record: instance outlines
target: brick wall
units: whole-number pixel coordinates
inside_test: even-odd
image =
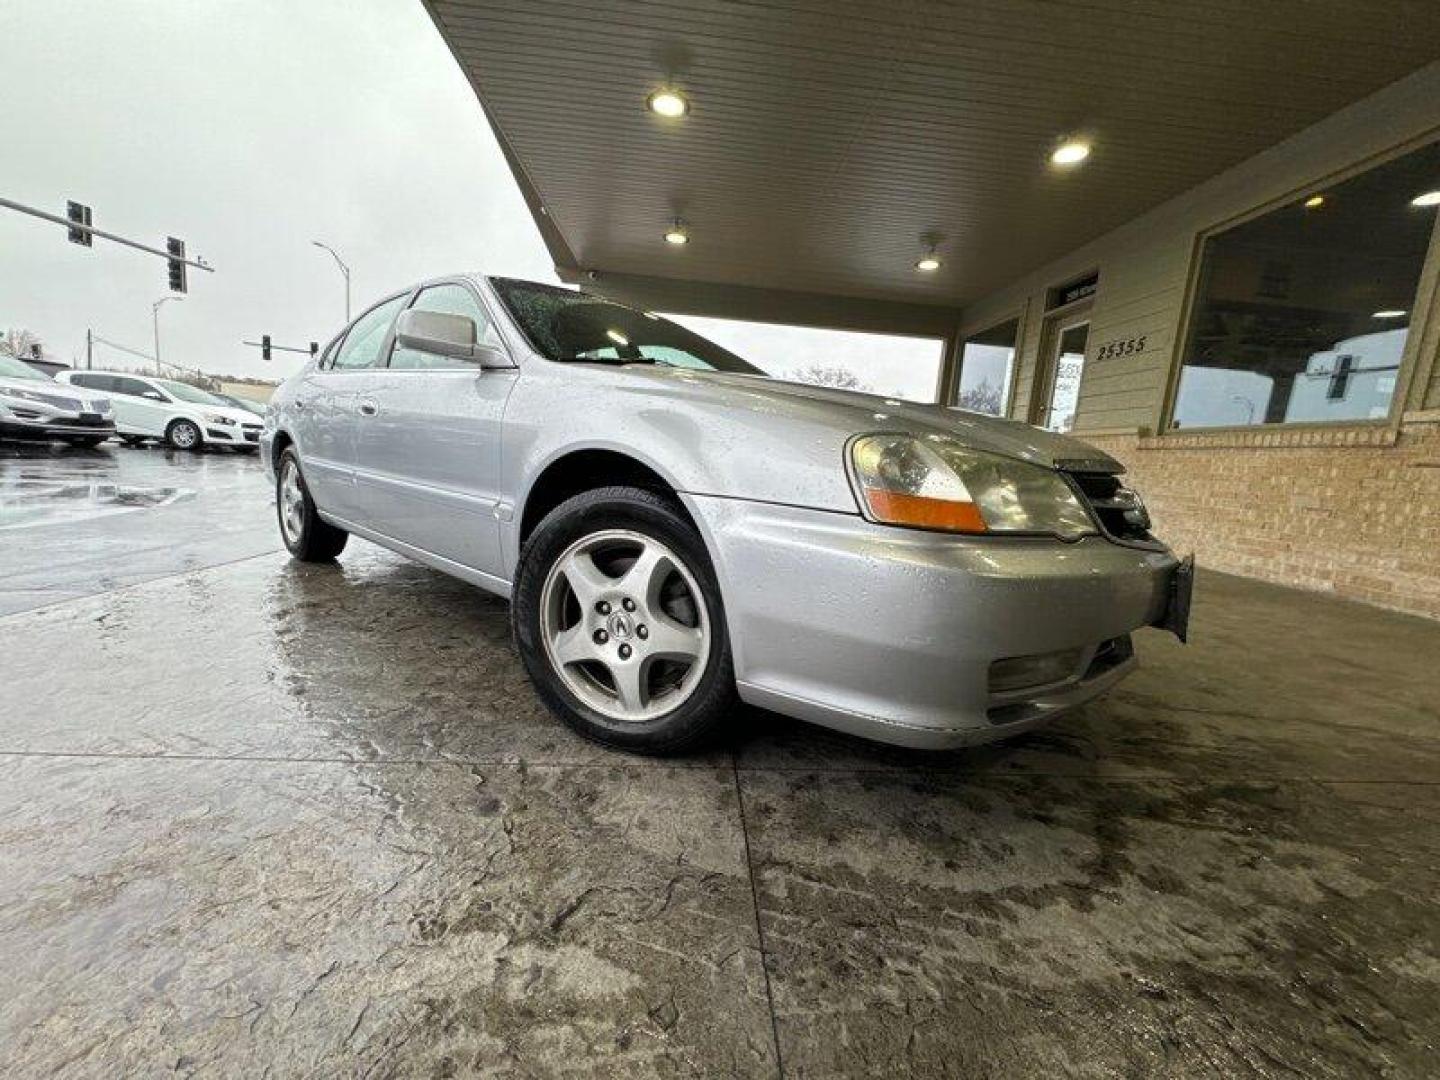
[[[1134,437],[1080,435],[1125,462],[1130,479],[1148,502],[1157,533],[1179,553],[1195,552],[1198,562],[1217,569],[1374,603],[1385,607],[1440,619],[1440,419],[1427,414],[1422,422],[1406,423],[1398,432],[1387,428],[1322,429]]]

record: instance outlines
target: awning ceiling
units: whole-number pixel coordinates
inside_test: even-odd
[[[788,3],[651,0],[427,0],[428,9],[487,110],[562,276],[653,307],[785,321],[936,331],[949,326],[955,310],[1440,56],[1440,4],[1428,0],[1333,4],[1311,0],[1093,0],[1071,3],[1007,0]],[[692,103],[689,115],[669,122],[646,112],[645,97],[660,86],[678,87]],[[1049,165],[1048,153],[1068,134],[1093,140],[1091,159],[1066,172]],[[919,274],[913,264],[933,244],[944,263],[939,272]],[[661,236],[677,217],[685,223],[691,243],[668,246]]]

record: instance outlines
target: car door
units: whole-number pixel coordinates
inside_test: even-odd
[[[500,431],[504,408],[518,373],[517,368],[481,367],[478,362],[425,353],[391,344],[387,366],[377,369],[357,404],[356,480],[367,518],[386,535],[472,569],[500,576],[499,524],[495,516],[500,484]],[[483,302],[469,283],[457,281],[429,284],[416,293],[411,308],[465,316],[475,321],[477,341],[505,349]]]
[[[321,511],[361,525],[369,524],[356,492],[354,476],[357,395],[383,359],[392,323],[408,296],[409,292],[385,299],[359,316],[322,362],[304,373],[293,402],[296,420],[294,433],[310,494]]]
[[[168,421],[175,411],[166,394],[144,379],[126,375],[112,375],[113,385],[111,392],[118,427],[126,433],[160,437],[164,435]]]

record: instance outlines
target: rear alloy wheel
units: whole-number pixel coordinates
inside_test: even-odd
[[[559,717],[584,736],[610,745],[649,754],[688,750],[714,732],[735,702],[733,667],[718,586],[701,538],[673,504],[650,490],[610,487],[571,498],[545,518],[525,546],[512,611],[517,647],[544,700]]]
[[[177,450],[198,451],[203,448],[203,437],[199,427],[192,421],[185,419],[177,419],[170,424],[166,432],[166,441],[169,446]]]
[[[276,489],[277,516],[283,541],[293,557],[304,562],[321,562],[333,560],[346,546],[348,533],[324,521],[320,518],[306,487],[295,450],[287,448],[282,454],[277,474]]]

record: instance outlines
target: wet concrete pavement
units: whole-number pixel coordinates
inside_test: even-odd
[[[1212,573],[1201,576],[1192,646],[1142,634],[1140,671],[1108,698],[1035,735],[998,748],[934,756],[874,747],[746,709],[723,746],[669,763],[619,756],[574,738],[536,703],[508,643],[504,603],[358,541],[334,567],[298,566],[277,552],[269,493],[256,461],[116,449],[84,470],[125,486],[191,489],[193,496],[104,516],[0,523],[0,637],[6,702],[0,746],[0,1073],[259,1075],[1144,1075],[1433,1076],[1440,1030],[1440,625]],[[70,456],[0,460],[0,485],[77,471]]]

